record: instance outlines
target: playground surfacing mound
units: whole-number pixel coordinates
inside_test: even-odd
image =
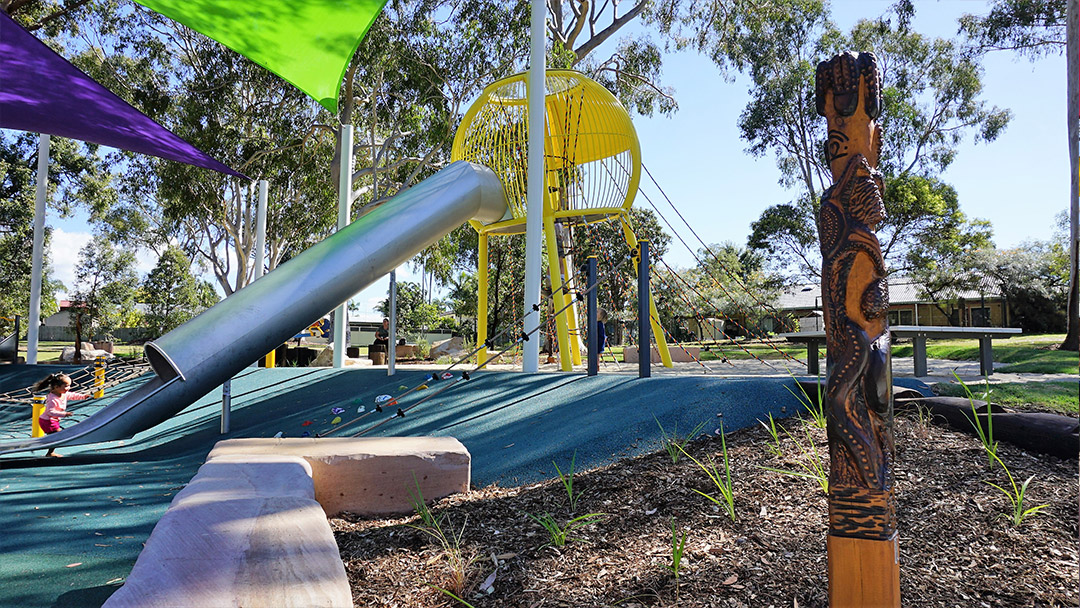
[[[555,474],[551,460],[566,463],[575,455],[578,468],[593,468],[655,449],[661,437],[657,422],[686,431],[703,420],[732,429],[753,425],[770,412],[780,418],[794,413],[790,396],[784,386],[792,379],[703,376],[668,376],[642,380],[626,375],[483,373],[435,395],[445,381],[398,399],[403,409],[429,398],[399,419],[393,407],[371,415],[377,395],[400,395],[406,387],[419,386],[432,371],[402,369],[391,379],[381,370],[282,368],[267,370],[246,369],[233,380],[232,431],[220,435],[220,391],[214,391],[164,423],[125,442],[59,448],[64,458],[42,459],[40,453],[0,458],[0,579],[0,606],[100,606],[128,575],[148,535],[175,495],[191,479],[217,440],[238,437],[297,437],[330,432],[339,437],[369,429],[369,436],[418,435],[454,436],[461,440],[472,453],[474,485],[537,483]],[[11,366],[0,369],[0,391],[21,388],[55,370],[48,366]],[[29,412],[12,407],[0,419],[0,430],[9,434],[29,431]],[[368,417],[344,429],[362,406]],[[73,404],[72,412],[92,411],[102,406]]]
[[[812,455],[806,430],[827,467],[825,431],[791,419],[782,421],[792,436],[781,435],[781,456],[770,453],[768,432],[753,426],[726,437],[735,491],[736,520],[694,490],[720,497],[704,473],[685,456],[675,464],[664,449],[575,474],[572,488],[582,496],[571,512],[566,489],[558,479],[511,487],[493,486],[438,501],[431,510],[467,565],[462,571],[416,516],[392,520],[366,520],[348,517],[331,520],[350,576],[356,606],[463,606],[433,587],[452,591],[475,607],[609,607],[677,606],[696,607],[827,607],[826,553],[827,507],[824,491],[815,481],[770,471],[762,467],[797,471]],[[1018,484],[1033,475],[1024,506],[1049,505],[1016,528],[1009,519],[1009,501],[984,480],[1010,487],[1001,468],[987,469],[985,452],[977,439],[901,415],[896,420],[896,488],[898,499],[902,596],[905,607],[1009,606],[1026,607],[1076,606],[1080,603],[1077,558],[1077,461],[1032,455],[1002,443],[999,452]],[[555,548],[547,531],[528,516],[551,514],[560,525],[575,517],[595,513],[605,515],[569,535],[580,540]],[[686,450],[701,462],[713,457],[724,474],[721,441],[714,435],[688,443]],[[672,523],[686,541],[678,583],[672,573]],[[555,461],[566,475],[569,457]]]
[[[485,521],[479,511],[469,516],[466,541],[482,549],[514,545],[515,558],[504,557],[491,598],[475,600],[489,606],[514,605],[514,588],[529,597],[523,581],[552,579],[551,587],[565,605],[600,605],[612,592],[584,585],[584,591],[561,594],[568,566],[581,559],[602,565],[592,575],[598,581],[613,575],[609,565],[619,560],[618,546],[647,556],[649,569],[638,572],[640,590],[655,589],[663,597],[665,581],[659,554],[653,550],[671,546],[667,515],[686,513],[688,525],[704,530],[713,524],[737,548],[755,540],[720,523],[720,512],[694,509],[688,498],[699,497],[674,472],[662,472],[655,456],[642,456],[658,448],[662,436],[657,423],[682,433],[705,421],[705,432],[713,432],[722,420],[727,430],[756,426],[770,412],[779,418],[795,414],[793,401],[784,386],[792,384],[791,378],[729,378],[709,375],[655,377],[644,381],[633,376],[484,372],[437,395],[434,392],[441,384],[398,400],[404,409],[430,396],[400,419],[389,409],[346,427],[361,406],[370,412],[376,396],[420,385],[430,371],[402,369],[389,379],[384,370],[277,369],[244,371],[233,380],[232,432],[219,434],[220,392],[211,393],[161,425],[122,443],[60,448],[65,458],[0,457],[0,606],[99,606],[125,580],[145,541],[172,498],[191,479],[216,441],[232,437],[291,437],[334,431],[338,437],[369,429],[368,436],[448,435],[460,438],[474,456],[473,485],[487,489],[449,500],[439,509],[474,503],[509,509],[504,518]],[[579,532],[596,539],[596,531],[614,526],[635,534],[642,544],[612,535],[607,545],[538,549],[542,531],[521,511],[548,511],[561,517],[558,482],[551,482],[556,461],[565,472],[572,457],[578,470],[611,467],[576,478],[588,492],[578,509],[630,516],[646,499],[654,505],[640,511],[641,521],[615,519]],[[823,497],[802,496],[796,490],[809,485],[793,478],[770,486],[747,478],[745,458],[736,463],[740,524],[753,521],[760,508],[742,500],[747,491],[770,503],[800,505],[791,522],[814,522],[810,530],[788,532],[804,545],[823,547]],[[397,607],[437,603],[422,581],[438,579],[407,566],[399,572],[382,571],[388,564],[347,556],[354,581],[363,575],[368,583],[354,587],[358,605],[397,605]],[[691,531],[684,581],[704,581],[703,553],[734,551],[719,541]],[[382,557],[436,556],[421,537],[395,531]],[[0,391],[21,387],[53,370],[49,366],[0,368]],[[1040,565],[1075,561],[1075,523],[1065,538],[1035,546],[1053,547],[1063,555],[1046,552]],[[973,478],[986,513],[978,512],[979,521],[1006,529],[995,519],[1003,498]],[[540,579],[523,579],[513,587],[511,569],[535,557]],[[496,488],[531,484],[513,494],[540,497],[541,502],[519,504]],[[16,432],[29,422],[15,410],[0,418],[6,432]],[[1032,524],[1062,528],[1059,506]],[[1036,502],[1048,502],[1040,469],[1030,491]],[[1075,480],[1059,483],[1062,493],[1075,496]],[[421,594],[399,602],[390,601],[408,588]],[[387,579],[404,585],[392,592],[378,591]],[[1002,563],[1034,568],[1011,554]],[[620,469],[640,462],[654,463],[644,470]],[[733,569],[739,578],[725,586],[743,585],[748,577]],[[788,560],[782,552],[765,558],[771,563]],[[820,578],[824,566],[803,566]],[[779,523],[782,515],[771,506],[766,510]],[[1030,474],[1024,460],[1017,478]],[[509,542],[520,532],[529,542]],[[747,562],[747,573],[761,567]]]

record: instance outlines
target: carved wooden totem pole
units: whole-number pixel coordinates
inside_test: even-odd
[[[888,323],[888,290],[880,244],[874,232],[884,215],[882,175],[877,170],[882,138],[876,121],[881,109],[881,79],[873,53],[844,53],[818,65],[816,76],[816,110],[829,121],[826,157],[835,183],[823,194],[818,227],[823,260],[822,295],[828,358],[826,401],[830,455],[828,560],[830,606],[834,608],[883,606],[900,607],[896,506],[893,494],[893,456],[891,362]]]

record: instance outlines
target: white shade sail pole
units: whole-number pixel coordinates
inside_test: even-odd
[[[254,276],[256,280],[264,274],[267,213],[268,197],[268,180],[260,180],[258,183],[258,202],[256,218],[256,242],[255,269]]]
[[[349,224],[351,216],[353,128],[352,124],[342,124],[340,134],[340,165],[338,221],[337,230],[342,230]],[[335,315],[333,364],[334,368],[343,368],[346,351],[346,333],[348,329],[348,301],[337,307]]]
[[[545,23],[547,12],[545,0],[532,0],[530,70],[528,78],[528,110],[529,136],[527,158],[527,200],[525,286],[523,326],[527,334],[540,325],[539,305],[542,255],[543,192],[544,178],[545,92],[546,64],[545,51]],[[522,372],[538,372],[540,339],[537,333],[522,344],[523,353]]]
[[[32,253],[32,267],[26,364],[36,364],[38,347],[43,264],[44,226],[46,206],[50,141],[50,134],[40,134],[39,138],[37,178]]]

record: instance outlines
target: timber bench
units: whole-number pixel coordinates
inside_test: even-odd
[[[914,375],[919,378],[928,374],[926,347],[926,339],[965,338],[979,340],[980,375],[988,376],[993,373],[992,339],[1008,339],[1023,332],[1018,328],[969,327],[929,326],[905,326],[901,325],[890,327],[890,332],[893,338],[911,338],[913,343]],[[796,332],[777,335],[790,342],[807,344],[808,352],[808,373],[816,376],[819,372],[818,350],[825,342],[825,332]]]
[[[355,438],[351,439],[330,438],[264,439],[235,439],[218,442],[190,483],[177,494],[152,532],[124,585],[109,598],[104,608],[143,608],[189,606],[235,606],[276,608],[323,607],[352,608],[351,588],[327,517],[346,511],[375,515],[410,512],[413,508],[409,491],[419,489],[427,501],[469,489],[472,456],[458,440],[449,437]]]

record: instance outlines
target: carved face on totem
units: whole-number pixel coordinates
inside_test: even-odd
[[[818,113],[828,119],[829,134],[824,153],[836,182],[848,163],[857,153],[863,155],[871,167],[877,167],[882,145],[880,129],[875,121],[881,110],[881,79],[873,53],[843,53],[818,65],[816,79],[816,108]]]

